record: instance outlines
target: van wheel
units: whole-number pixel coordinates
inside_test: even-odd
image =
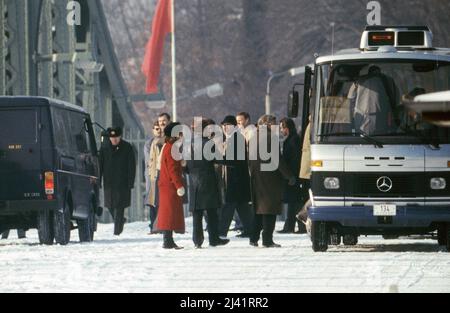
[[[46,209],[39,212],[37,217],[38,219],[38,233],[39,241],[41,245],[53,245],[54,241],[53,217],[52,211],[47,209]]]
[[[447,245],[448,239],[448,225],[445,223],[441,223],[438,227],[438,243],[440,246],[444,246]]]
[[[344,245],[349,246],[354,246],[358,244],[358,236],[350,234],[346,234],[348,235],[344,235],[343,240]]]
[[[55,239],[56,243],[62,245],[66,245],[70,242],[71,224],[71,218],[70,207],[67,201],[63,208],[59,209],[54,212],[54,229]]]
[[[311,227],[311,237],[313,249],[314,252],[323,252],[327,251],[328,247],[328,239],[327,224],[324,222],[319,222],[313,221]]]
[[[78,225],[78,229],[80,242],[92,242],[94,238],[94,234],[96,227],[96,218],[95,213],[92,206],[91,206],[89,211],[88,218],[84,220],[77,220]]]

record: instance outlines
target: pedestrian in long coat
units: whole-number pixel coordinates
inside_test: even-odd
[[[263,161],[260,157],[260,153],[256,153],[257,157],[255,161],[252,157],[249,162],[253,200],[256,216],[255,218],[254,231],[250,239],[250,244],[254,246],[258,246],[258,242],[261,234],[261,229],[263,232],[263,246],[268,247],[281,247],[273,242],[273,234],[276,222],[276,217],[282,213],[282,207],[283,187],[286,179],[290,185],[295,184],[296,179],[287,166],[281,156],[279,143],[276,151],[270,153],[277,153],[279,157],[279,163],[276,171],[263,171],[261,167],[262,163],[267,163],[270,161]],[[258,126],[257,139],[265,140],[269,141],[267,147],[271,147],[271,141],[279,139],[270,130],[271,126],[276,124],[276,118],[270,115],[266,115],[259,119]],[[267,129],[266,133],[262,132],[261,128]]]
[[[161,150],[163,146],[165,141],[162,130],[158,122],[156,122],[153,129],[154,137],[150,148],[146,173],[148,177],[149,183],[149,190],[147,195],[146,202],[150,209],[149,211],[150,223],[149,225],[150,229],[150,234],[155,234],[154,227],[155,222],[157,217],[158,207],[158,180],[159,172],[157,168],[160,157]]]
[[[183,207],[183,197],[186,193],[183,181],[181,160],[177,162],[172,155],[172,149],[179,138],[178,136],[172,137],[172,130],[180,123],[171,123],[163,130],[166,137],[166,142],[162,149],[160,160],[160,173],[158,182],[159,192],[159,201],[158,216],[156,224],[156,229],[162,232],[164,240],[163,248],[168,249],[182,249],[175,244],[173,238],[173,232],[184,234],[185,230],[185,225]]]
[[[148,207],[148,197],[150,190],[150,181],[148,173],[148,166],[150,153],[150,149],[153,141],[153,138],[147,139],[144,145],[144,151],[143,149],[144,155],[144,165],[145,163],[144,170],[144,174],[146,186],[145,196],[144,205]]]
[[[244,229],[242,237],[250,236],[253,226],[253,219],[254,213],[249,203],[251,202],[250,183],[247,153],[247,147],[245,138],[237,126],[236,116],[226,116],[222,123],[223,130],[225,135],[225,143],[226,147],[223,161],[215,161],[222,165],[222,177],[224,192],[224,203],[221,211],[219,233],[221,237],[226,237],[235,212],[237,212],[242,223]],[[232,151],[235,153],[230,153]]]
[[[187,163],[186,170],[189,175],[189,193],[190,197],[189,208],[193,215],[193,241],[196,248],[201,248],[204,241],[203,228],[202,222],[205,211],[207,216],[209,240],[210,246],[219,246],[228,244],[229,240],[219,238],[218,225],[218,209],[221,205],[221,201],[216,173],[213,160],[207,160],[203,153],[204,146],[208,142],[208,138],[202,137],[196,137],[191,147],[191,158]],[[201,125],[196,126],[202,128],[202,132],[210,124],[210,120],[203,120]],[[201,159],[195,159],[195,155],[202,155]]]
[[[293,120],[288,118],[285,118],[280,121],[280,132],[285,139],[283,143],[283,147],[282,158],[288,166],[292,174],[300,172],[301,146],[301,139],[297,132],[295,124]],[[295,233],[296,215],[300,209],[301,196],[300,181],[296,182],[293,186],[289,186],[287,181],[285,180],[283,201],[288,204],[287,217],[283,230],[279,231],[279,233]]]
[[[120,235],[123,231],[124,224],[126,220],[124,217],[124,212],[131,204],[131,191],[134,187],[136,168],[135,154],[132,145],[121,138],[122,134],[121,128],[108,128],[108,135],[110,139],[110,144],[102,146],[99,157],[100,169],[100,176],[103,181],[104,195],[104,201],[105,205],[109,210],[114,220],[114,235]]]

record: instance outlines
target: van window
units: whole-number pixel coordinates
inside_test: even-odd
[[[4,145],[23,144],[34,144],[38,142],[38,111],[34,109],[15,109],[13,110],[0,110],[0,144]]]
[[[91,151],[90,146],[90,141],[85,122],[86,120],[86,116],[80,113],[70,112],[70,120],[71,136],[72,146],[73,150],[82,153],[88,153]]]
[[[91,150],[89,138],[85,124],[86,116],[81,113],[55,108],[53,111],[53,120],[55,136],[55,143],[57,147],[66,151],[82,153],[89,153]]]
[[[53,107],[52,112],[53,123],[54,135],[55,145],[59,148],[65,150],[70,150],[71,143],[68,126],[70,125],[69,122],[67,111]]]

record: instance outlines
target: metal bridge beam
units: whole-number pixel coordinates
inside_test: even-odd
[[[41,8],[39,25],[37,50],[35,56],[42,55],[50,55],[53,51],[53,29],[52,6],[52,0],[43,0]],[[37,63],[38,73],[38,96],[53,97],[53,78],[54,66],[51,61],[42,61]]]
[[[0,17],[0,21],[2,25],[2,45],[0,76],[2,76],[0,84],[0,89],[2,89],[2,94],[11,95],[29,95],[29,63],[28,30],[28,5],[27,0],[0,0],[2,13]]]
[[[54,2],[53,7],[55,19],[56,32],[53,43],[53,49],[58,54],[71,54],[75,52],[75,28],[67,23],[67,7],[69,0],[58,0]],[[56,98],[72,103],[76,103],[75,90],[75,68],[73,62],[60,62],[56,64],[57,70],[57,75],[55,79],[55,92],[57,93]]]

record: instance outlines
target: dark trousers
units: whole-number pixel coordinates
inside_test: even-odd
[[[296,216],[300,210],[300,204],[297,200],[296,202],[292,202],[288,203],[287,216],[283,229],[284,230],[290,232],[294,232],[295,230],[296,220]]]
[[[193,241],[195,245],[202,245],[204,241],[203,220],[204,212],[206,211],[201,210],[197,210],[193,212]],[[207,223],[208,227],[207,227],[209,238],[209,244],[215,244],[219,238],[218,231],[218,218],[217,209],[206,209],[207,217]]]
[[[219,231],[219,236],[223,237],[227,237],[227,235],[236,210],[241,221],[243,225],[243,232],[249,234],[252,232],[253,218],[254,215],[252,207],[246,202],[237,203],[236,202],[232,203],[226,203],[221,211]]]
[[[236,213],[233,218],[235,222],[235,229],[241,231],[243,230],[243,225],[241,220],[239,216],[240,215]]]
[[[166,248],[167,247],[171,246],[175,244],[173,237],[173,231],[163,231],[163,244]]]
[[[255,217],[254,227],[254,231],[251,237],[251,241],[255,243],[259,241],[261,234],[262,230],[263,245],[269,245],[273,244],[273,235],[275,228],[277,215],[258,215],[258,213]]]
[[[151,231],[154,229],[154,225],[156,221],[158,210],[158,208],[154,206],[148,206],[149,208],[149,212],[150,222],[149,227]]]
[[[309,199],[309,190],[311,187],[311,181],[308,179],[301,179],[301,199],[304,205]]]
[[[124,215],[125,209],[114,209],[108,208],[112,217],[114,221],[114,235],[118,236],[121,234],[122,234],[126,220],[125,221]]]
[[[17,234],[19,239],[23,239],[26,238],[26,231],[22,229],[17,229]],[[2,233],[2,239],[8,239],[10,232],[10,230],[8,230]]]

